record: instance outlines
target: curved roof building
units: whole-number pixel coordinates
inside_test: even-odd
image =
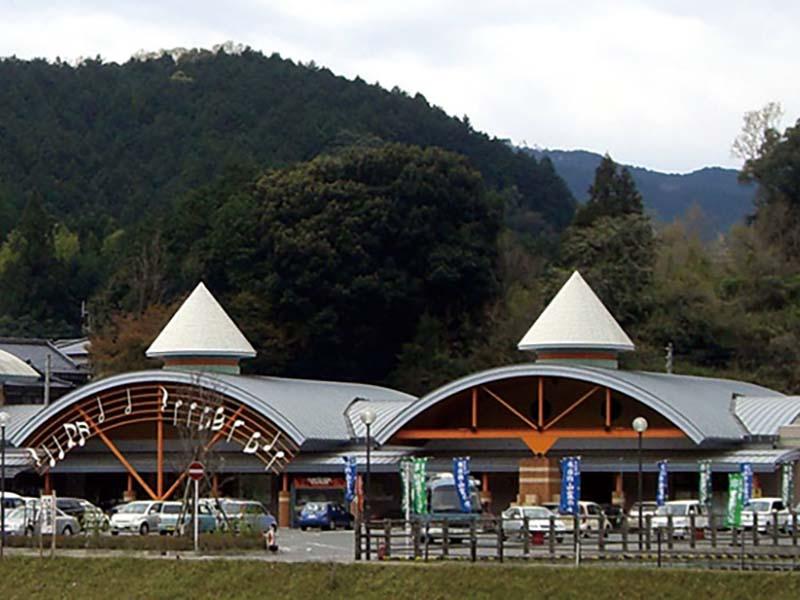
[[[550,500],[559,493],[559,458],[579,453],[585,472],[599,474],[584,486],[591,500],[625,502],[633,481],[624,474],[634,470],[637,435],[630,426],[635,417],[645,417],[650,425],[643,437],[645,471],[654,472],[658,461],[668,459],[672,472],[696,473],[698,460],[709,460],[716,472],[737,471],[741,462],[751,463],[763,487],[777,494],[779,465],[800,457],[800,400],[748,382],[618,369],[618,353],[634,350],[634,344],[577,271],[556,295],[519,343],[519,349],[535,352],[535,361],[468,374],[418,398],[386,387],[354,383],[306,380],[239,374],[239,360],[254,356],[256,351],[203,284],[198,285],[149,348],[146,355],[165,359],[165,369],[121,374],[87,384],[46,407],[20,412],[9,435],[16,448],[9,457],[23,481],[64,488],[70,495],[120,494],[167,498],[177,493],[185,479],[187,463],[199,459],[209,464],[216,492],[261,495],[277,509],[287,525],[294,505],[308,499],[341,496],[343,458],[354,456],[363,464],[366,427],[361,417],[369,407],[377,416],[369,434],[376,445],[372,466],[387,502],[399,495],[398,463],[407,456],[429,456],[429,468],[450,470],[453,456],[471,456],[473,473],[481,476],[484,495],[500,510],[509,503]],[[691,479],[682,484],[689,496],[697,486]],[[8,369],[27,371],[11,359]],[[88,488],[73,489],[81,480]]]

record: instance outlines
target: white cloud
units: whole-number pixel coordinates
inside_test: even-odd
[[[793,26],[800,16],[800,5],[790,2],[747,2],[639,0],[566,2],[497,0],[493,2],[337,0],[229,0],[223,3],[200,0],[193,2],[66,0],[57,4],[40,0],[0,0],[0,55],[71,58],[98,55],[122,62],[138,50],[212,45],[230,39],[304,62],[312,59],[344,75],[420,93],[452,114],[469,114],[474,126],[496,136],[554,148],[581,148],[610,153],[618,160],[666,170],[688,170],[710,164],[736,165],[729,153],[730,143],[739,130],[742,113],[775,99],[783,102],[792,120],[800,116],[800,93],[794,75],[800,43]]]

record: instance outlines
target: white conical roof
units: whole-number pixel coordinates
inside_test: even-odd
[[[521,350],[561,349],[603,349],[621,351],[634,351],[634,345],[628,336],[580,274],[576,270],[544,310],[519,343],[517,347]]]
[[[148,357],[197,356],[253,357],[257,354],[252,346],[232,320],[202,282],[201,282],[183,303],[145,353]]]

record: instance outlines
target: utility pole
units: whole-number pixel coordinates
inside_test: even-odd
[[[674,359],[674,350],[673,343],[669,342],[665,348],[666,354],[666,371],[669,375],[673,373]]]

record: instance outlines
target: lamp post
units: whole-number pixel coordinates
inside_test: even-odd
[[[371,427],[377,417],[374,409],[368,408],[360,413],[360,418],[366,429],[366,478],[364,490],[364,512],[365,520],[369,519],[370,513],[369,499],[370,489],[371,467],[371,447],[372,443],[371,436]]]
[[[364,510],[363,519],[366,525],[366,554],[367,560],[370,560],[370,536],[369,529],[370,507],[369,502],[371,471],[371,447],[372,443],[371,436],[371,425],[375,422],[376,414],[372,408],[367,408],[360,413],[360,418],[366,429],[365,444],[366,442],[366,479],[364,489]]]
[[[9,414],[4,411],[0,411],[0,560],[3,556],[5,543],[5,455],[5,437],[6,427],[9,420]]]
[[[632,423],[632,428],[638,435],[638,466],[637,489],[638,515],[638,542],[639,550],[642,551],[642,533],[643,525],[642,502],[643,488],[642,445],[643,435],[648,427],[648,421],[643,417],[639,416],[634,419]]]

